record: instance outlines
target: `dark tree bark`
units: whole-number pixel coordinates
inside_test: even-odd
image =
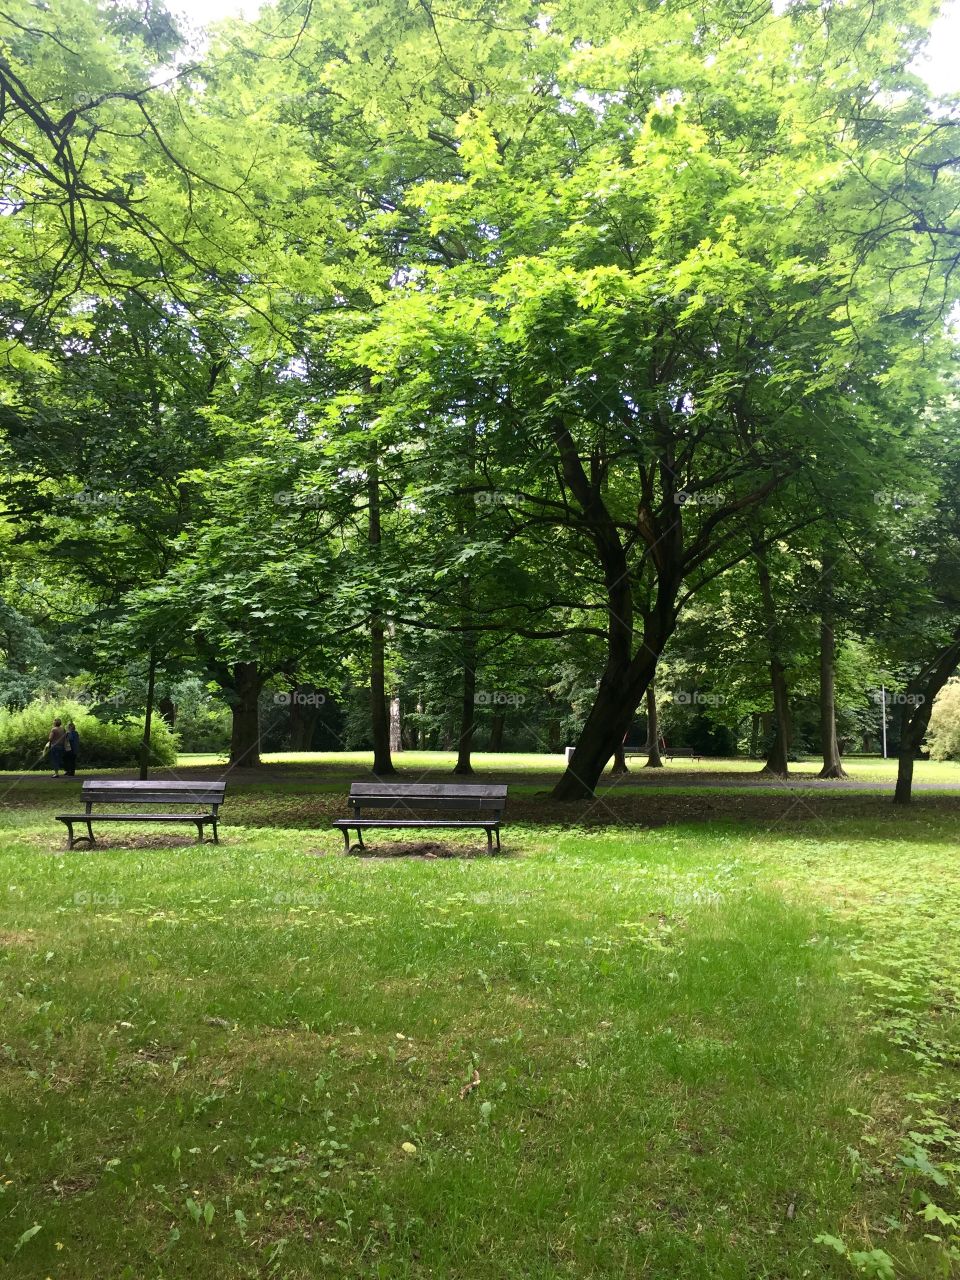
[[[453,772],[459,776],[468,776],[474,773],[471,762],[472,745],[475,729],[476,701],[476,645],[473,633],[464,630],[462,646],[462,676],[460,728],[457,759]]]
[[[157,653],[155,648],[150,649],[144,724],[144,732],[140,750],[139,773],[140,780],[147,780],[149,773],[151,742],[152,719],[154,707],[157,663]]]
[[[843,779],[848,776],[842,765],[836,731],[835,672],[835,639],[831,618],[825,610],[820,629],[820,683],[819,687],[821,744],[823,759],[823,766],[818,776],[822,778]]]
[[[658,709],[656,698],[655,684],[652,680],[646,691],[647,733],[647,758],[644,768],[660,768],[664,767],[660,751],[660,739]]]
[[[506,715],[503,710],[498,710],[493,713],[489,742],[487,750],[491,752],[498,752],[502,751],[505,724]]]
[[[373,773],[378,777],[395,776],[397,772],[392,762],[390,746],[390,724],[385,681],[385,627],[379,606],[375,606],[371,614],[370,630],[371,642],[370,677],[371,711],[371,730],[374,752]],[[374,450],[368,470],[368,541],[375,554],[381,543],[379,468],[377,454]]]
[[[457,758],[453,773],[458,776],[469,776],[473,774],[471,755],[476,723],[476,694],[478,646],[476,633],[468,629],[473,615],[473,586],[469,573],[464,573],[459,586],[459,611],[462,630],[460,647],[462,668],[460,722],[457,744]],[[457,527],[461,544],[473,539],[476,521],[476,506],[471,495],[466,501],[459,501],[456,515]],[[466,476],[469,485],[476,476],[476,439],[472,426],[468,426],[465,442]]]
[[[232,682],[226,691],[232,714],[232,724],[230,754],[230,766],[255,767],[260,765],[260,744],[259,699],[265,680],[255,662],[236,663],[231,672]]]
[[[166,723],[172,729],[175,727],[177,715],[177,707],[169,695],[165,695],[157,701],[157,708],[159,713]]]
[[[951,642],[943,647],[930,665],[907,685],[903,726],[898,755],[898,773],[893,803],[900,805],[911,803],[914,765],[927,729],[936,696],[954,673],[960,660],[960,627]]]
[[[665,617],[662,622],[663,630],[650,628],[645,631],[645,641],[637,657],[623,663],[615,655],[608,659],[595,700],[566,771],[552,793],[556,800],[577,800],[592,797],[597,781],[630,727],[638,706],[654,676],[659,655],[673,625],[672,619],[668,630]],[[611,625],[614,630],[619,626],[618,619],[614,618]]]
[[[312,695],[316,695],[317,691],[312,684],[302,684],[296,686],[291,695],[288,726],[291,751],[308,751],[311,747],[320,713],[320,708],[315,697],[311,700]]]
[[[762,773],[787,778],[789,771],[790,720],[789,713],[789,698],[785,670],[781,657],[782,647],[780,628],[773,596],[769,569],[760,543],[755,541],[754,550],[769,657],[769,672],[774,704],[774,737]]]
[[[761,720],[760,713],[754,711],[751,715],[751,728],[750,733],[749,756],[752,758],[757,758],[759,751]]]
[[[627,530],[622,517],[614,518],[603,497],[608,468],[602,449],[596,448],[583,458],[562,416],[550,423],[564,487],[564,512],[572,512],[567,493],[576,502],[576,514],[564,518],[590,540],[604,578],[607,619],[607,655],[596,696],[569,764],[551,794],[557,802],[590,798],[603,771],[627,731],[655,671],[659,657],[676,624],[684,581],[696,571],[703,570],[717,549],[723,524],[764,499],[782,479],[773,468],[762,484],[704,516],[688,546],[684,541],[683,510],[688,493],[682,493],[678,476],[678,449],[683,456],[683,467],[692,466],[693,454],[689,442],[676,433],[667,414],[654,418],[658,457],[648,469],[642,471],[635,521]],[[635,607],[633,591],[642,575],[642,607]],[[639,562],[629,559],[638,544],[644,551]]]
[[[622,776],[628,774],[629,770],[625,755],[625,742],[621,741],[615,748],[613,758],[613,762],[611,772],[612,776]]]
[[[642,639],[634,654],[635,614],[628,558],[616,524],[601,498],[599,485],[594,476],[588,478],[567,430],[560,424],[555,431],[564,477],[584,512],[587,527],[603,568],[607,599],[607,658],[595,698],[568,766],[551,794],[558,801],[589,799],[604,769],[626,735],[643,695],[654,677],[659,656],[676,623],[676,603],[682,581],[682,533],[679,504],[670,526],[653,539],[653,558],[657,568],[656,593],[652,607],[642,615]],[[644,508],[638,514],[638,524],[648,530],[647,537],[656,534],[651,513]],[[668,470],[661,470],[661,481],[670,492],[673,479]]]

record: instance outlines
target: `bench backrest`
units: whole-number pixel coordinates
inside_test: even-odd
[[[202,805],[218,806],[223,803],[226,783],[220,782],[110,781],[91,780],[83,782],[82,799],[87,803],[132,803]]]
[[[398,809],[429,809],[445,811],[472,811],[500,814],[505,806],[508,788],[506,784],[397,783],[356,783],[350,786],[349,802],[356,813],[365,808]]]

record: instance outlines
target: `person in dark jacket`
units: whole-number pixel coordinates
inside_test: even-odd
[[[80,739],[74,722],[70,721],[67,725],[64,743],[64,767],[65,775],[71,777],[75,775]]]
[[[53,768],[53,778],[60,777],[60,772],[64,767],[64,748],[66,733],[60,718],[55,718],[48,737],[49,760]]]

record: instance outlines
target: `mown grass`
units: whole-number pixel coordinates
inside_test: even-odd
[[[960,997],[954,825],[930,799],[912,813],[859,815],[771,830],[768,823],[725,821],[661,827],[509,825],[503,858],[342,858],[336,837],[312,828],[225,825],[219,849],[144,828],[105,828],[102,849],[65,855],[51,815],[61,791],[32,782],[1,820],[0,1256],[25,1277],[557,1277],[819,1277],[882,1273],[889,1255],[900,1277],[952,1275],[951,1223],[924,1216],[928,1199],[949,1219],[957,1202],[951,1171]],[[263,792],[232,792],[235,816],[263,802]],[[446,842],[465,853],[481,849],[475,833]],[[863,1257],[841,1257],[819,1234]],[[946,1187],[920,1167],[919,1149]]]
[[[648,786],[675,785],[666,781],[692,775],[694,779],[706,775],[738,775],[747,786],[758,778],[762,762],[741,757],[734,758],[666,759],[662,770],[646,770],[642,756],[629,759],[630,774],[627,783]],[[476,752],[473,756],[473,766],[480,780],[486,775],[508,774],[517,781],[523,774],[558,775],[564,771],[565,760],[562,754]],[[368,751],[266,754],[263,759],[266,765],[280,765],[292,772],[308,766],[325,775],[346,776],[371,769],[372,757]],[[897,773],[897,760],[866,757],[845,757],[844,766],[852,781],[894,785]],[[456,753],[439,751],[405,751],[395,756],[395,762],[402,771],[450,771],[456,760]],[[925,761],[915,763],[915,782],[920,785],[943,784],[960,786],[960,761]],[[213,753],[193,753],[180,755],[180,764],[186,768],[224,766],[226,757]],[[821,761],[812,759],[791,764],[791,774],[798,782],[815,780]]]

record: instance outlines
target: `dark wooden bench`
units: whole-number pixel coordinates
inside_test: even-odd
[[[662,758],[686,758],[695,759],[699,761],[702,757],[700,753],[696,753],[692,747],[664,747],[659,751]],[[648,748],[644,747],[625,750],[624,757],[630,757],[650,754]]]
[[[492,852],[494,834],[500,851],[500,826],[507,795],[507,786],[501,784],[405,783],[356,782],[351,785],[348,800],[353,816],[336,820],[333,825],[342,832],[347,853],[350,848],[349,831],[356,830],[360,847],[364,848],[362,830],[372,828],[480,828],[487,832],[488,851]],[[390,811],[390,816],[364,817],[365,810]],[[445,817],[423,817],[422,812],[449,814]],[[470,816],[454,817],[457,813]]]
[[[218,843],[218,811],[224,800],[225,782],[105,781],[90,780],[83,783],[82,794],[86,812],[55,815],[57,819],[66,824],[68,832],[68,848],[73,849],[78,840],[87,841],[91,846],[96,843],[92,829],[92,822],[156,823],[183,822],[196,824],[199,842],[203,842],[204,826],[212,825],[214,844]],[[206,806],[205,811],[197,813],[169,812],[93,812],[94,804],[127,805]],[[86,825],[88,836],[74,837],[74,823]]]

